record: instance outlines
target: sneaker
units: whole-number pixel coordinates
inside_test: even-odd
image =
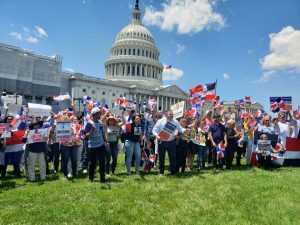
[[[87,169],[85,169],[81,172],[83,172],[83,174],[87,174]]]
[[[73,175],[72,174],[68,174],[68,178],[73,178]]]
[[[130,170],[128,173],[127,171],[127,175],[131,175],[131,174]]]
[[[164,177],[166,175],[164,174],[159,173],[158,176],[160,177]]]
[[[55,170],[54,169],[53,173],[56,174],[59,172]]]

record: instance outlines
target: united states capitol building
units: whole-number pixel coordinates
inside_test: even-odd
[[[122,96],[126,96],[126,98],[141,103],[151,98],[155,98],[162,111],[169,110],[170,106],[181,101],[187,101],[188,95],[176,85],[163,85],[162,80],[163,66],[159,61],[159,57],[160,53],[155,44],[154,39],[151,33],[141,22],[141,12],[137,3],[132,11],[132,21],[117,34],[116,39],[111,48],[109,57],[105,62],[105,79],[98,78],[80,73],[72,73],[62,70],[62,63],[63,57],[57,55],[52,57],[40,55],[28,50],[23,49],[19,47],[0,43],[0,92],[6,91],[9,94],[23,96],[23,105],[27,102],[46,104],[56,107],[53,103],[52,96],[69,93],[78,106],[80,112],[83,110],[80,100],[85,93],[97,100],[103,105],[107,103],[109,107],[113,107],[116,98]],[[136,107],[139,109],[139,103]]]

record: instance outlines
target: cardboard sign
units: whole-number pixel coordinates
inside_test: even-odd
[[[56,140],[59,142],[66,142],[71,140],[71,125],[69,121],[65,122],[57,122],[56,129]]]
[[[27,142],[28,144],[41,142],[45,142],[46,141],[47,133],[48,135],[47,129],[38,129],[36,130],[30,130],[28,136]]]
[[[29,116],[50,116],[50,112],[52,111],[52,107],[48,105],[39,104],[29,103],[28,102],[29,112]]]
[[[171,106],[170,108],[173,112],[174,116],[174,118],[178,119],[177,118],[183,117],[185,104],[185,101],[182,101],[178,103]]]
[[[278,98],[281,98],[285,104],[285,108],[284,106],[283,110],[292,110],[292,97],[290,96],[286,96],[288,97],[270,97],[270,106],[277,101]]]
[[[0,130],[1,138],[9,138],[11,137],[11,133],[9,129],[10,129],[10,127],[8,123],[0,123]]]

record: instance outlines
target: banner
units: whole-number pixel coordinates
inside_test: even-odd
[[[273,149],[271,145],[271,140],[258,140],[257,143],[257,149],[261,151],[268,151]]]
[[[50,116],[50,113],[52,110],[51,106],[47,105],[31,103],[28,103],[29,111],[29,116]]]
[[[283,101],[285,105],[286,106],[282,109],[285,110],[292,110],[292,97],[290,96],[285,97],[281,97],[277,96],[279,97],[270,97],[270,107],[273,103],[277,102],[278,98],[281,98]]]
[[[10,129],[10,127],[8,123],[0,123],[0,132],[1,138],[9,138],[11,137],[11,133],[9,129]]]
[[[46,142],[46,139],[48,134],[48,130],[46,129],[38,129],[34,130],[30,130],[28,135],[27,138],[27,143],[29,144],[41,142]]]
[[[71,125],[69,121],[65,122],[57,122],[56,129],[56,140],[59,142],[63,142],[70,141],[71,139]]]
[[[171,106],[170,108],[173,112],[174,116],[174,118],[178,119],[177,118],[183,117],[185,104],[185,101],[182,101],[176,104]]]
[[[22,106],[23,105],[12,104],[8,104],[8,114],[12,116],[15,116]]]

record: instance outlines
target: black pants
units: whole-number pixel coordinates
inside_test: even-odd
[[[5,178],[7,168],[8,167],[4,165],[0,165],[0,174],[1,178]]]
[[[234,156],[234,152],[236,151],[237,146],[233,146],[229,145],[226,148],[225,153],[226,169],[231,169],[232,164]]]
[[[207,161],[208,163],[212,163],[213,159],[212,161],[213,149],[213,147],[210,140],[209,139],[206,143],[206,145],[208,148],[208,154]]]
[[[241,157],[243,153],[243,148],[241,147],[237,147],[236,163],[237,166],[241,166]]]
[[[188,142],[183,140],[179,140],[178,145],[176,147],[176,172],[178,173],[180,168],[181,168],[181,172],[184,172],[185,170],[186,164],[186,160],[188,149]]]
[[[95,148],[89,148],[88,150],[89,168],[89,180],[93,181],[94,180],[94,176],[95,170],[97,166],[97,162],[99,162],[100,180],[101,183],[105,182],[105,166],[106,154],[106,150],[105,145],[102,145],[102,146]]]

